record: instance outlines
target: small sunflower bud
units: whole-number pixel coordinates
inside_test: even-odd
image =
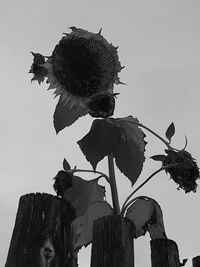
[[[69,172],[63,171],[65,170],[60,170],[54,178],[53,178],[55,181],[53,185],[53,187],[55,191],[57,194],[57,196],[59,196],[63,197],[64,193],[64,191],[68,188],[72,187],[73,183],[72,178],[73,178],[73,174]]]

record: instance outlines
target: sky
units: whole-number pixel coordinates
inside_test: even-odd
[[[200,5],[199,0],[163,0],[101,1],[91,0],[83,1],[20,0],[18,1],[2,1],[0,5],[0,54],[1,62],[0,66],[1,80],[0,119],[1,124],[0,141],[1,145],[0,154],[1,165],[0,172],[0,212],[1,216],[0,239],[0,266],[4,266],[11,238],[20,196],[31,192],[43,192],[54,194],[52,187],[52,179],[62,167],[63,158],[67,159],[72,166],[76,165],[80,168],[92,169],[76,143],[89,131],[93,118],[86,116],[80,119],[70,127],[56,135],[53,125],[53,115],[57,99],[53,99],[53,91],[48,91],[45,83],[40,86],[36,83],[31,83],[32,76],[28,73],[32,60],[31,50],[49,56],[62,36],[63,32],[69,31],[68,27],[75,26],[97,33],[101,27],[103,36],[112,44],[119,47],[118,51],[120,62],[126,67],[119,75],[120,79],[128,85],[116,85],[114,91],[120,94],[117,101],[114,117],[123,117],[129,115],[136,117],[144,124],[163,136],[170,123],[174,122],[176,129],[176,134],[173,140],[173,146],[180,149],[184,146],[186,134],[188,141],[187,149],[200,164],[199,117],[200,81],[199,77],[200,69],[200,19],[199,15]],[[191,258],[199,254],[199,238],[200,212],[199,208],[200,194],[200,188],[194,193],[187,194],[183,191],[178,191],[175,183],[163,172],[155,177],[138,192],[135,196],[144,195],[154,198],[160,205],[163,211],[164,221],[167,236],[178,244],[180,259],[189,258],[186,267],[191,266]],[[153,172],[161,165],[148,158],[152,155],[162,153],[165,148],[161,142],[146,131],[147,136],[146,159],[142,173],[134,187],[138,185]],[[135,240],[135,259],[136,267],[150,267],[150,239],[148,234]],[[119,189],[120,205],[133,190],[129,180],[116,169],[117,184]],[[88,267],[90,260],[90,247],[80,250],[79,267]],[[103,160],[98,166],[99,171],[107,172],[107,161]],[[110,191],[107,187],[107,200],[110,201]],[[84,175],[86,180],[92,177]]]

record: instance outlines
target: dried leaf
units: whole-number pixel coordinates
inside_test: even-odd
[[[169,141],[170,143],[171,141],[171,139],[175,133],[175,126],[173,122],[172,122],[166,131],[165,136],[166,134],[166,136]]]
[[[46,74],[47,76],[47,71],[44,66],[45,61],[45,57],[42,55],[38,53],[31,52],[31,54],[32,54],[34,58],[33,59],[33,65],[32,63],[31,68],[29,72],[29,73],[33,73],[34,75],[32,79],[30,80],[32,81],[37,80],[39,84],[44,81]]]
[[[133,222],[136,228],[135,237],[136,238],[142,235],[145,235],[146,231],[148,231],[150,235],[151,239],[163,238],[167,238],[166,237],[163,220],[162,211],[160,207],[156,201],[152,199],[143,197],[138,197],[136,201],[127,209],[126,218]]]
[[[151,219],[151,223],[148,223],[148,231],[152,240],[154,239],[165,238],[166,238],[165,230],[164,226],[162,210],[161,209],[157,202],[154,200],[152,200],[154,205],[154,211],[153,215]]]
[[[150,219],[153,213],[153,206],[151,202],[143,199],[137,199],[128,209],[125,217],[132,221],[134,224],[136,228],[135,236],[136,238],[142,235],[146,235],[145,234],[147,230],[147,226],[146,228],[145,225]]]
[[[77,142],[80,147],[86,158],[91,164],[94,170],[95,170],[98,163],[100,161],[114,150],[120,139],[120,128],[108,120],[101,119],[97,119],[95,120],[94,120],[90,130],[88,134],[81,139],[81,140]]]
[[[67,171],[71,169],[71,167],[67,160],[64,158],[63,163],[63,168],[66,172]]]
[[[97,201],[103,201],[104,199],[105,193],[105,189],[104,187],[99,185],[98,182],[98,178],[96,179],[90,180],[88,181],[81,178],[77,176],[73,176],[73,182],[72,187],[65,190],[64,193],[64,199],[65,199],[70,202],[75,209],[76,211],[76,217],[78,217],[84,215],[91,204]]]
[[[73,238],[73,246],[74,250],[80,249],[83,245],[86,246],[92,241],[93,225],[94,221],[101,217],[113,214],[113,210],[109,204],[105,201],[99,201],[90,205],[87,210],[84,216],[82,216],[73,221],[71,226]]]
[[[86,115],[88,111],[86,107],[83,107],[78,105],[71,107],[70,103],[66,104],[65,102],[61,100],[61,96],[57,104],[54,114],[54,125],[56,132],[57,133],[62,130],[67,126],[69,126],[73,123],[80,117]]]
[[[119,125],[121,129],[121,133],[122,133],[120,142],[114,151],[114,155],[117,167],[119,168],[121,172],[127,176],[133,185],[138,178],[142,170],[143,164],[145,157],[144,155],[146,142],[144,140],[145,135],[143,132],[135,123],[139,121],[131,116],[122,118],[116,119],[110,119],[114,124]]]

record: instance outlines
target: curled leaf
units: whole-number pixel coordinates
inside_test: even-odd
[[[136,230],[134,238],[135,237],[136,238],[142,235],[145,235],[146,231],[148,231],[150,235],[151,239],[163,238],[167,238],[166,237],[163,220],[162,211],[160,207],[156,201],[152,199],[145,197],[138,197],[134,203],[127,209],[127,212],[125,217],[127,218],[134,223]]]
[[[95,119],[88,134],[81,139],[81,140],[77,142],[80,147],[86,158],[91,164],[94,170],[95,170],[98,163],[100,161],[114,150],[120,139],[120,128],[112,123],[107,119],[108,120],[100,119]]]
[[[170,143],[171,141],[171,139],[175,133],[175,126],[173,122],[172,122],[168,128],[167,129],[165,134],[167,138],[169,141]]]
[[[68,188],[64,191],[64,199],[65,199],[70,202],[75,209],[76,211],[76,217],[78,217],[84,215],[91,204],[97,201],[104,201],[105,189],[104,187],[99,185],[98,182],[98,178],[96,179],[90,180],[88,181],[81,178],[77,176],[73,176],[72,183],[72,187]]]
[[[73,221],[71,226],[73,239],[73,241],[72,239],[74,251],[80,249],[83,245],[86,246],[92,241],[93,225],[94,221],[101,217],[113,214],[113,210],[109,204],[105,201],[97,201],[99,202],[92,203],[88,208],[86,212],[83,216],[81,216]]]

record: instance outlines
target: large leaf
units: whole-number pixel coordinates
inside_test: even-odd
[[[119,127],[110,122],[112,121],[101,119],[95,119],[88,134],[81,139],[78,143],[87,160],[90,162],[94,170],[95,170],[98,163],[100,161],[114,150],[117,144],[119,143],[120,139],[120,127]]]
[[[61,97],[60,98],[57,104],[54,114],[54,125],[56,132],[57,133],[63,129],[67,126],[69,126],[77,120],[78,118],[87,114],[88,110],[87,108],[79,105],[75,105],[71,107],[71,106],[70,102],[66,104],[64,100],[63,101]]]
[[[148,231],[150,235],[151,239],[164,238],[166,238],[165,230],[163,220],[162,211],[160,207],[156,201],[152,199],[143,197],[138,197],[136,201],[127,209],[127,212],[125,217],[132,221],[134,223],[136,230],[135,234],[135,238],[136,238],[142,235],[145,235],[146,231]]]
[[[127,176],[132,183],[132,186],[136,182],[142,170],[144,159],[145,161],[144,151],[145,153],[145,146],[146,142],[144,140],[145,135],[143,132],[135,123],[139,121],[131,116],[122,118],[116,119],[110,119],[115,124],[120,126],[122,134],[120,142],[114,151],[114,155],[117,167],[119,168],[121,172]]]
[[[76,217],[78,217],[84,215],[91,204],[97,201],[101,201],[104,200],[105,193],[105,189],[104,187],[99,185],[98,183],[98,179],[99,178],[88,181],[81,178],[77,176],[73,176],[73,182],[72,187],[69,188],[64,191],[64,199],[65,199],[70,202],[75,209],[76,211]]]
[[[74,250],[80,249],[83,245],[87,245],[92,241],[93,225],[94,221],[101,217],[113,214],[113,210],[109,204],[105,201],[101,201],[93,203],[89,206],[84,216],[82,216],[73,221],[71,227],[72,225],[73,246]]]

